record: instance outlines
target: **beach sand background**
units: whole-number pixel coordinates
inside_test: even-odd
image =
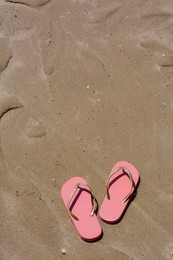
[[[77,259],[99,259],[144,260],[173,259],[173,176],[172,172],[173,166],[172,153],[173,139],[173,0],[123,0],[119,1],[107,0],[0,0],[0,181],[0,259]],[[100,205],[105,195],[105,182],[114,164],[120,160],[126,160],[134,164],[140,173],[141,179],[137,195],[120,223],[115,225],[102,224],[104,235],[100,241],[93,243],[84,242],[77,234],[61,200],[60,189],[65,181],[74,176],[82,176],[91,185]],[[62,249],[66,252],[64,256]]]

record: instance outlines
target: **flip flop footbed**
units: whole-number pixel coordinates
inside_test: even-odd
[[[100,208],[99,212],[101,219],[109,223],[113,223],[118,222],[121,218],[128,205],[130,201],[130,198],[128,199],[123,203],[122,202],[126,195],[130,192],[132,185],[129,178],[127,174],[121,170],[120,170],[112,176],[110,177],[109,184],[109,189],[110,199],[108,199],[106,195]],[[139,179],[139,174],[136,168],[131,164],[125,161],[121,161],[117,163],[116,163],[113,168],[111,172],[113,172],[120,167],[123,167],[129,170],[133,179],[134,185],[134,190],[136,189]]]

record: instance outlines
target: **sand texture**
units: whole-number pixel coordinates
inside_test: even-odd
[[[138,260],[173,260],[173,162],[172,158],[173,146],[173,0],[167,0],[44,0],[0,0],[0,260],[71,259],[80,260],[105,259]],[[130,161],[139,171],[141,178],[137,196],[131,204],[121,222],[115,225],[109,225],[101,222],[104,234],[102,239],[94,243],[83,242],[77,234],[65,209],[60,196],[61,187],[65,181],[74,176],[80,176],[86,179],[93,189],[100,205],[106,193],[105,188],[106,180],[114,164],[120,160]]]

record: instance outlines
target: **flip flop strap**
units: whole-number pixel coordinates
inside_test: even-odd
[[[91,190],[89,190],[91,194],[92,210],[91,208],[90,216],[93,216],[95,211],[96,211],[97,207],[97,201],[91,188],[87,183],[80,182],[76,184],[73,189],[68,200],[67,205],[68,210],[70,214],[75,220],[79,220],[79,218],[71,212],[70,208],[70,204],[77,190],[80,186],[85,186],[89,188]]]
[[[132,195],[134,188],[135,185],[134,184],[133,178],[131,172],[130,173],[129,169],[126,168],[122,166],[120,167],[119,167],[112,172],[111,173],[108,178],[106,183],[106,187],[107,195],[108,200],[110,200],[109,185],[110,178],[119,171],[121,170],[128,175],[129,178],[131,183],[131,189],[130,191],[125,197],[122,201],[121,203],[125,203],[129,198]]]

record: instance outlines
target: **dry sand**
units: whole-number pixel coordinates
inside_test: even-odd
[[[173,100],[173,4],[172,0],[53,0],[0,0],[0,161],[0,259],[26,260],[31,259],[99,259],[144,260],[173,259],[173,176],[172,172],[173,166],[172,153],[173,149]],[[102,224],[104,235],[100,241],[93,243],[83,242],[76,232],[65,210],[60,197],[61,186],[70,177],[79,175],[85,178],[92,187],[100,205],[105,194],[105,182],[112,167],[118,160],[127,160],[136,166],[140,172],[141,180],[137,196],[119,224],[115,225]],[[65,256],[61,253],[62,248],[66,250]]]

